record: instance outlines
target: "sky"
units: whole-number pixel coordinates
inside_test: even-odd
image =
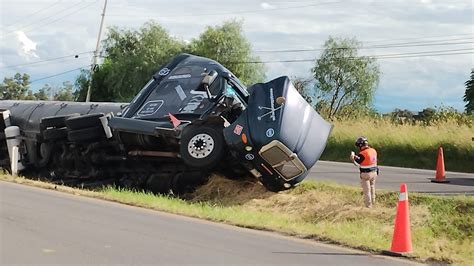
[[[185,40],[196,38],[209,26],[214,26],[231,19],[242,20],[244,33],[252,45],[253,52],[265,63],[267,80],[285,75],[310,78],[314,62],[277,62],[288,60],[311,60],[319,57],[323,45],[329,36],[347,38],[356,37],[363,44],[358,54],[376,57],[381,71],[380,82],[376,90],[374,106],[379,112],[389,112],[396,108],[418,111],[428,107],[451,106],[459,110],[464,110],[463,97],[467,80],[474,65],[474,13],[472,0],[320,0],[316,1],[304,0],[289,1],[281,0],[219,0],[176,0],[172,1],[156,0],[108,0],[102,39],[107,32],[107,27],[114,26],[127,29],[139,27],[149,20],[153,20],[163,26],[173,36]],[[16,72],[27,73],[31,76],[33,90],[40,89],[45,83],[57,87],[65,81],[74,81],[81,68],[88,68],[97,39],[104,0],[0,0],[0,79],[13,76]]]

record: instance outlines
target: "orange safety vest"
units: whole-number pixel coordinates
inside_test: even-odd
[[[370,147],[369,148],[362,150],[359,154],[364,156],[364,160],[360,163],[360,168],[363,169],[370,169],[376,167],[377,167],[377,154],[376,150]]]

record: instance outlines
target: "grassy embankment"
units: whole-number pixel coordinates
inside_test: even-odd
[[[340,161],[347,162],[350,151],[352,150],[356,151],[354,144],[356,138],[362,135],[368,137],[370,144],[378,150],[379,156],[379,164],[384,165],[417,168],[432,169],[436,169],[437,148],[442,145],[444,152],[445,166],[447,171],[469,172],[474,173],[474,141],[471,140],[474,135],[474,128],[449,122],[440,124],[436,126],[406,125],[396,125],[388,121],[382,120],[366,120],[340,121],[334,122],[334,128],[326,148],[322,156],[321,160]]]
[[[184,200],[166,196],[158,196],[150,194],[109,188],[94,192],[58,186],[57,189],[71,193],[114,201],[132,205],[246,227],[274,231],[304,238],[321,240],[370,251],[377,252],[389,248],[393,230],[393,224],[398,196],[396,192],[378,191],[377,206],[371,209],[363,208],[362,196],[359,189],[330,183],[306,182],[293,190],[277,193],[268,192],[260,185],[252,181],[235,181],[213,176],[210,182]],[[413,255],[418,259],[424,261],[438,261],[469,265],[474,264],[474,244],[473,240],[474,228],[474,198],[465,196],[443,197],[414,194],[410,194],[410,211],[414,251]],[[9,176],[1,176],[0,179],[55,189],[55,185]]]

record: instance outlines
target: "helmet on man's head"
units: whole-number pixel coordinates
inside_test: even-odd
[[[368,145],[368,139],[366,137],[362,136],[358,138],[357,139],[355,143],[355,146],[360,147],[358,148]]]

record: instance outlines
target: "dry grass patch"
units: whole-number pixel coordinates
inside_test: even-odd
[[[195,192],[182,199],[173,197],[113,188],[107,188],[94,192],[64,187],[26,179],[0,176],[4,180],[60,190],[65,192],[99,198],[147,208],[211,220],[246,227],[274,231],[304,238],[310,238],[375,252],[379,252],[390,247],[398,193],[379,190],[376,207],[369,209],[363,207],[361,189],[324,182],[305,182],[295,189],[278,193],[267,192],[259,183],[249,180],[230,180],[214,175],[207,185],[201,187]],[[411,193],[410,198],[410,213],[414,251],[413,255],[420,260],[428,262],[447,262],[470,265],[474,264],[473,245],[474,225],[474,198],[465,196],[438,197]]]
[[[260,212],[272,212],[274,219],[282,217],[302,226],[290,226],[279,230],[290,234],[327,240],[349,246],[366,250],[381,251],[390,247],[398,197],[398,193],[379,190],[376,208],[368,209],[363,207],[363,199],[361,191],[357,188],[323,182],[304,182],[301,186],[289,191],[274,193],[265,191],[258,183],[247,181],[230,180],[215,176],[209,183],[196,191],[190,198],[194,202],[202,202],[231,207],[239,206],[245,209]],[[463,196],[445,197],[423,195],[410,193],[410,214],[414,251],[413,255],[426,261],[432,260],[446,262],[462,263],[474,262],[473,249],[473,233],[474,201],[472,197]],[[263,228],[274,230],[274,228],[269,228],[262,224]]]

